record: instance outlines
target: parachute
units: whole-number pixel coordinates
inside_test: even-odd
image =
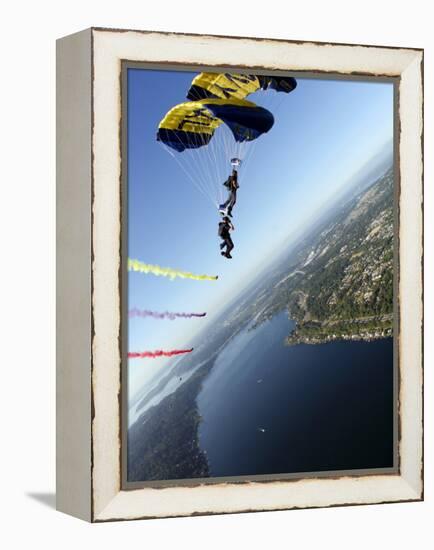
[[[161,122],[158,130],[157,139],[179,152],[208,145],[216,129],[223,123],[228,125],[236,142],[251,141],[269,130],[275,122],[273,116],[269,111],[246,100],[232,99],[228,100],[220,99],[206,99],[197,101],[186,102],[176,106],[170,110]]]
[[[196,100],[206,98],[217,98],[228,99],[232,98],[243,99],[248,95],[261,89],[263,90],[272,89],[276,91],[288,93],[295,89],[296,85],[295,79],[291,77],[279,76],[230,74],[226,73],[221,74],[211,73],[202,73],[193,80],[192,85],[187,95],[188,100]]]
[[[295,78],[284,76],[252,75],[225,73],[210,73],[204,72],[195,77],[187,94],[188,101],[178,104],[170,109],[160,122],[157,133],[157,139],[174,159],[197,189],[207,197],[216,208],[224,201],[225,191],[222,184],[226,180],[230,163],[233,167],[245,169],[258,139],[272,128],[275,119],[271,111],[246,99],[248,95],[260,91],[267,95],[275,95],[274,91],[288,93],[296,88]],[[274,90],[271,94],[266,90]]]

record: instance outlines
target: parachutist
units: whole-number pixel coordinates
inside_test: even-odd
[[[218,230],[218,234],[223,242],[220,244],[221,254],[227,258],[232,260],[232,257],[230,253],[234,246],[233,242],[230,235],[230,231],[233,231],[235,228],[228,216],[224,216],[222,220],[219,224]],[[223,249],[226,247],[225,252]]]
[[[232,210],[236,202],[237,196],[237,191],[239,187],[237,171],[234,167],[232,173],[228,178],[223,184],[229,190],[229,194],[228,198],[225,203],[221,204],[219,207],[220,211],[225,212],[227,207],[227,215],[232,217]]]
[[[215,174],[217,155],[224,154],[224,162],[230,161],[233,169],[231,174],[224,184],[227,188],[229,194],[226,201],[218,207],[221,217],[232,217],[232,211],[237,199],[238,182],[237,170],[241,165],[247,151],[243,149],[271,130],[274,123],[273,113],[247,99],[252,94],[258,92],[268,95],[269,91],[286,94],[292,92],[297,86],[296,80],[289,76],[202,72],[195,77],[187,94],[188,100],[174,106],[169,110],[159,124],[156,138],[177,162],[196,187],[217,206],[221,180],[200,175],[201,170],[210,170],[209,174]],[[225,257],[231,258],[230,252],[234,247],[228,231],[221,250],[226,247]],[[195,156],[190,154],[196,151]]]

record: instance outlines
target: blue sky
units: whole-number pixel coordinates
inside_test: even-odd
[[[299,79],[297,88],[290,94],[277,94],[273,91],[253,93],[248,99],[270,109],[276,118],[273,128],[258,139],[251,157],[240,170],[240,188],[234,214],[235,230],[232,235],[235,245],[232,261],[220,256],[217,232],[219,216],[211,201],[199,192],[176,161],[155,138],[159,122],[171,107],[184,101],[186,93],[196,73],[142,69],[128,69],[128,255],[144,262],[199,273],[219,275],[217,282],[201,282],[129,273],[129,307],[162,311],[208,312],[208,318],[248,283],[284,239],[304,223],[323,204],[327,203],[378,150],[393,137],[393,84],[339,80]],[[136,351],[183,347],[204,325],[204,319],[171,321],[135,318],[129,320],[129,350]],[[168,359],[129,361],[130,392],[134,393],[150,377],[167,365]],[[216,183],[230,172],[229,160],[226,165],[221,163],[215,168]]]

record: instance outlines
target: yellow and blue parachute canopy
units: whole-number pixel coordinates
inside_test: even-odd
[[[261,89],[263,90],[272,89],[278,92],[283,92],[288,93],[295,89],[297,84],[295,79],[292,77],[276,75],[256,75],[229,73],[213,73],[203,72],[193,79],[191,87],[186,97],[191,100],[198,100],[206,98],[237,99],[243,99],[249,95]]]
[[[229,126],[236,142],[251,141],[268,131],[273,126],[274,118],[271,112],[251,102],[241,99],[206,98],[196,101],[185,102],[174,107],[168,112],[159,124],[157,135],[157,140],[180,152],[186,149],[195,149],[208,144],[212,138],[216,129],[223,123]]]

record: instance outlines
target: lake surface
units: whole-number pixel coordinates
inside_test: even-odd
[[[236,336],[220,354],[197,399],[199,411],[203,418],[199,430],[200,447],[207,452],[212,477],[289,473],[332,470],[393,467],[393,338],[367,342],[342,342],[313,345],[284,346],[284,340],[293,325],[284,312],[253,331],[245,329]]]

